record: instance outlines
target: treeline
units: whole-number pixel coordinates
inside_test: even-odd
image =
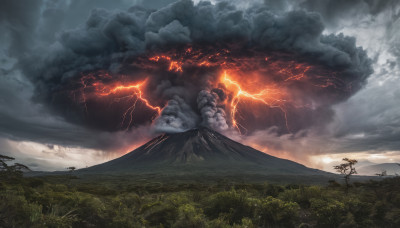
[[[343,227],[400,227],[400,177],[384,178],[380,181],[371,181],[363,183],[353,183],[347,192],[345,185],[332,181],[325,186],[316,186],[257,184],[208,185],[204,183],[177,186],[173,184],[157,183],[140,184],[136,186],[124,180],[114,180],[112,185],[106,182],[86,183],[69,174],[63,176],[40,178],[24,178],[19,175],[0,175],[0,227],[83,227],[178,227],[187,228],[208,227],[212,228],[239,227]]]

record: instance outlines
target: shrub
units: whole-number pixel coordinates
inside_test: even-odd
[[[314,186],[306,187],[302,186],[298,189],[290,189],[283,192],[279,195],[279,198],[285,201],[295,202],[299,204],[302,208],[309,208],[311,204],[310,200],[316,198],[321,198],[323,192],[320,186]]]
[[[231,227],[228,222],[223,219],[225,218],[219,217],[221,218],[217,218],[209,222],[208,227],[211,228],[229,228]]]
[[[173,226],[173,227],[178,228],[198,228],[205,227],[206,223],[205,221],[205,217],[202,210],[197,208],[190,204],[184,204],[178,208],[178,217],[176,221]]]
[[[393,209],[386,213],[385,217],[386,227],[400,227],[400,208],[393,208]]]
[[[243,190],[238,191],[234,190],[229,191],[217,193],[209,198],[205,211],[207,216],[213,219],[220,217],[224,217],[231,225],[234,223],[240,223],[244,217],[252,217],[254,210],[254,203],[252,204],[251,200],[247,196],[247,192]]]
[[[340,202],[335,200],[331,200],[327,201],[322,199],[311,199],[311,209],[313,213],[317,220],[318,225],[322,227],[337,227],[341,224],[344,219],[345,215],[346,215],[345,206],[344,204]]]
[[[370,218],[370,214],[372,213],[372,207],[373,205],[367,202],[363,202],[356,198],[346,198],[345,205],[347,210],[352,214],[352,218],[355,224],[361,227],[368,227],[372,225],[372,222]]]
[[[298,204],[294,202],[285,202],[279,199],[274,198],[270,196],[260,201],[260,205],[257,206],[256,215],[260,220],[259,222],[262,227],[294,227],[299,218],[298,213],[300,208]]]

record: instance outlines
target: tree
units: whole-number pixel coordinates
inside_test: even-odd
[[[68,170],[69,170],[70,174],[71,173],[77,168],[73,166],[70,167],[65,168]]]
[[[9,161],[15,160],[14,159],[14,158],[3,155],[0,155],[0,171],[8,171],[9,169],[9,167],[6,162]]]
[[[5,162],[7,162],[15,160],[15,158],[3,155],[0,155],[0,173],[2,174],[6,174],[6,177],[15,176],[22,176],[23,171],[31,171],[28,167],[22,164],[18,163],[14,163],[14,165],[9,165]]]
[[[387,172],[388,171],[384,170],[380,173],[379,173],[374,174],[381,177],[386,176],[387,176]]]
[[[357,173],[356,169],[353,167],[358,161],[354,159],[345,158],[341,159],[346,162],[339,165],[333,167],[338,172],[345,176],[344,177],[346,185],[346,191],[348,190],[349,186],[349,182],[350,176]]]
[[[69,169],[68,173],[67,178],[68,176],[68,186],[70,186],[71,180],[73,177],[73,175],[72,175],[76,168],[77,167],[71,166],[66,168],[68,171]]]

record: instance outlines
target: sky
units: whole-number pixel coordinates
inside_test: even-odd
[[[5,0],[0,3],[0,154],[11,156],[35,170],[62,170],[70,166],[81,168],[108,161],[132,150],[159,134],[179,132],[199,127],[209,127],[237,141],[278,157],[290,159],[308,166],[329,171],[344,157],[359,159],[360,166],[372,163],[400,162],[400,67],[400,3],[396,1],[363,0],[239,1],[179,1],[167,0],[135,1],[129,0],[107,1]]]

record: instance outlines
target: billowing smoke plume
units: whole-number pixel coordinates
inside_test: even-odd
[[[218,102],[219,98],[217,94],[215,92],[205,91],[207,90],[203,90],[201,91],[200,91],[197,99],[198,107],[200,111],[202,120],[202,125],[210,127],[214,129],[221,130],[227,130],[229,127],[226,119],[226,115],[224,110],[222,107],[218,107]]]
[[[300,11],[277,14],[264,5],[258,5],[244,10],[236,8],[228,2],[221,2],[215,5],[208,2],[201,2],[196,5],[191,0],[182,0],[156,11],[135,6],[125,11],[93,10],[88,19],[81,27],[61,33],[55,43],[45,50],[38,50],[21,61],[21,67],[35,85],[35,99],[47,105],[70,121],[103,130],[111,131],[152,124],[158,131],[169,132],[182,131],[202,125],[221,130],[236,128],[246,132],[276,126],[283,132],[292,132],[307,128],[312,125],[329,121],[332,115],[331,106],[347,99],[361,88],[372,71],[370,60],[362,48],[356,47],[354,38],[341,35],[322,35],[324,27],[319,14]]]
[[[196,127],[197,126],[198,118],[195,112],[191,108],[190,106],[185,103],[184,99],[183,99],[176,95],[170,100],[169,100],[167,104],[161,113],[161,114],[156,120],[157,130],[163,132],[179,132]]]

